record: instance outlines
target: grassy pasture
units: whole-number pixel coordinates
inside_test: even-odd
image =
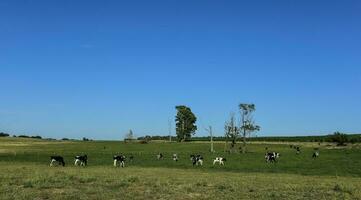
[[[165,143],[157,142],[146,144],[128,144],[112,141],[93,141],[85,142],[63,141],[49,141],[33,139],[7,138],[0,138],[0,199],[172,199],[248,199],[252,198],[263,199],[361,199],[361,147],[356,145],[345,148],[336,148],[316,143],[301,143],[302,155],[295,155],[295,150],[290,148],[288,144],[278,143],[254,143],[249,146],[249,153],[244,155],[223,153],[224,143],[215,143],[216,153],[209,153],[209,144],[204,142],[183,143]],[[120,152],[126,155],[134,155],[135,159],[123,169],[116,169],[112,167],[112,155]],[[277,164],[266,164],[264,160],[265,147],[281,153],[281,158]],[[85,168],[77,168],[73,166],[73,159],[75,155],[85,153],[89,156],[89,166]],[[49,156],[57,154],[65,157],[66,167],[49,167]],[[188,155],[200,153],[205,157],[204,167],[192,167]],[[212,159],[217,156],[223,156],[227,158],[226,167],[212,166]],[[320,157],[315,160],[311,158],[314,147],[320,147]],[[156,161],[156,155],[159,151],[165,155],[165,160]],[[170,156],[177,152],[180,158],[179,162],[172,161]],[[84,191],[86,195],[80,195],[75,191]]]

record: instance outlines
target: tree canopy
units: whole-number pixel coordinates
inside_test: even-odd
[[[192,135],[194,135],[197,128],[196,123],[197,119],[196,117],[189,107],[182,105],[180,105],[175,107],[177,111],[176,118],[175,116],[176,128],[176,132],[178,141],[188,141],[190,140]]]
[[[246,151],[246,137],[251,135],[252,132],[258,131],[260,130],[260,126],[256,125],[253,119],[252,113],[256,110],[255,105],[253,104],[245,104],[243,103],[239,105],[239,106],[241,114],[241,123],[242,123],[240,128],[242,132],[243,139],[243,143],[242,152],[245,153]]]

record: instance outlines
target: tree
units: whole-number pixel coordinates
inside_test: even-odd
[[[130,128],[129,132],[125,135],[125,141],[130,141],[134,139],[134,135],[132,130]]]
[[[239,105],[241,116],[241,125],[240,129],[242,133],[243,141],[242,153],[245,153],[246,151],[246,146],[247,142],[246,140],[247,136],[250,136],[252,132],[258,131],[260,130],[260,126],[256,125],[253,119],[253,113],[256,109],[254,104],[241,104]]]
[[[230,151],[234,151],[235,145],[236,147],[237,138],[239,137],[240,131],[240,130],[237,125],[236,122],[235,114],[233,113],[231,113],[229,121],[228,120],[225,124],[225,130],[226,144],[224,145],[227,145],[227,142],[229,138],[231,141],[231,146]]]
[[[347,134],[342,133],[338,132],[335,132],[334,134],[330,136],[332,142],[334,142],[338,145],[336,146],[343,146],[348,142],[348,138]]]
[[[197,130],[197,126],[195,124],[197,119],[189,107],[182,105],[175,107],[177,111],[177,114],[175,118],[176,126],[176,132],[178,141],[186,141],[190,140],[191,136],[194,135],[196,130]]]

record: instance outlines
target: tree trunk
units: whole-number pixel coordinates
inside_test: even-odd
[[[242,112],[242,117],[243,133],[243,143],[242,152],[243,154],[246,153],[246,131],[245,124],[246,126],[245,114],[246,113]]]
[[[213,143],[213,138],[212,127],[210,126],[209,128],[211,140],[211,152],[213,153],[214,152]]]
[[[242,152],[243,154],[246,153],[246,132],[244,129],[243,136],[243,143]]]

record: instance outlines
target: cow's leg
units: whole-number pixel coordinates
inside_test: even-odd
[[[50,167],[52,167],[55,160],[53,158],[50,163]]]
[[[113,163],[114,167],[117,167],[117,161],[118,160],[114,159],[114,165]]]
[[[77,163],[78,159],[75,159],[74,166],[77,166]]]

